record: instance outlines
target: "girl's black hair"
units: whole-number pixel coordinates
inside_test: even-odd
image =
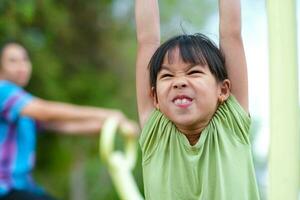
[[[198,34],[190,35],[185,34],[176,36],[163,43],[156,51],[152,57],[149,63],[150,77],[150,81],[151,87],[157,88],[156,87],[157,76],[161,68],[164,58],[167,54],[169,62],[172,62],[172,52],[175,48],[179,48],[179,52],[182,59],[185,63],[205,65],[207,64],[211,72],[215,77],[217,81],[222,81],[228,78],[227,72],[225,66],[225,59],[223,55],[215,43],[203,34],[197,33]]]

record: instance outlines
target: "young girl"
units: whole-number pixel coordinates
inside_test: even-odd
[[[136,19],[138,48],[136,69],[138,109],[140,122],[143,129],[140,140],[143,156],[143,170],[145,193],[146,199],[153,200],[255,200],[259,198],[252,158],[249,137],[250,118],[248,112],[247,68],[241,35],[241,23],[240,0],[219,0],[220,28],[220,49],[204,35],[200,34],[175,36],[161,45],[160,44],[159,13],[157,0],[136,0]]]

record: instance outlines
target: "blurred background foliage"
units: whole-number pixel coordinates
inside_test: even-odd
[[[26,89],[39,97],[51,100],[70,102],[78,104],[121,109],[130,118],[137,120],[135,93],[135,55],[136,51],[134,13],[134,0],[0,0],[0,43],[11,39],[21,41],[29,51],[33,66],[32,80]],[[51,193],[61,199],[79,200],[112,199],[118,199],[110,178],[104,165],[98,157],[98,136],[89,137],[79,136],[73,137],[55,134],[47,133],[39,135],[37,165],[34,175],[38,183],[42,185]],[[162,35],[163,40],[179,33],[201,31],[208,20],[217,10],[217,1],[205,0],[166,0],[159,1],[161,13]],[[143,191],[140,161],[134,172],[140,191]]]

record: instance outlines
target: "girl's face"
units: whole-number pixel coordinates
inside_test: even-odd
[[[175,48],[172,53],[172,61],[170,64],[167,54],[165,57],[160,71],[157,76],[157,82],[155,96],[156,94],[155,103],[157,108],[163,113],[183,132],[193,130],[203,129],[208,123],[214,114],[219,104],[219,101],[222,97],[225,101],[226,96],[229,91],[229,81],[227,80],[223,81],[223,83],[218,83],[213,75],[210,71],[208,66],[195,65],[187,63],[184,63],[180,56],[178,48]]]
[[[1,58],[0,71],[0,78],[3,79],[9,80],[22,87],[27,85],[31,75],[31,71],[32,67],[26,50],[20,45],[12,43],[13,44],[9,44],[4,47]]]

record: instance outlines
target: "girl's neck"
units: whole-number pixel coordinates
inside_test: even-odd
[[[202,130],[208,125],[209,121],[207,123],[199,125],[198,126],[193,128],[187,127],[181,127],[177,126],[177,127],[180,131],[181,132],[185,135],[189,142],[192,146],[196,144],[198,141],[200,137]]]
[[[200,137],[201,133],[202,132],[195,134],[185,135],[189,142],[191,146],[194,146],[198,141]]]

